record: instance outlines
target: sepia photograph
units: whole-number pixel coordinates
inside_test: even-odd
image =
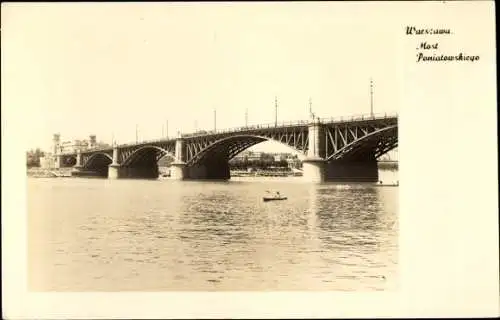
[[[25,289],[31,293],[230,293],[329,292],[359,294],[381,293],[392,295],[402,292],[402,272],[403,238],[413,234],[402,229],[403,213],[414,212],[401,201],[400,190],[407,189],[413,204],[426,192],[412,186],[412,177],[428,174],[437,179],[431,169],[415,168],[417,153],[425,152],[426,164],[439,161],[438,154],[413,147],[412,142],[432,144],[438,140],[406,138],[399,144],[400,131],[435,126],[433,119],[418,123],[415,107],[400,122],[400,115],[426,93],[418,88],[422,70],[444,65],[467,68],[484,65],[485,52],[466,48],[451,50],[442,47],[461,30],[452,24],[425,24],[388,17],[399,7],[375,2],[332,3],[328,2],[212,3],[161,2],[157,3],[51,3],[2,5],[2,70],[2,78],[8,79],[1,92],[8,92],[9,107],[15,107],[23,127],[22,148],[25,188]],[[400,176],[399,149],[406,151],[400,164],[409,173]]]
[[[398,159],[398,101],[386,96],[394,82],[396,64],[378,46],[354,55],[353,47],[333,48],[328,40],[340,37],[334,28],[316,30],[288,18],[243,21],[210,19],[209,13],[230,10],[207,5],[207,14],[196,13],[195,6],[170,4],[155,11],[118,13],[116,23],[100,29],[98,16],[91,20],[75,8],[56,5],[40,11],[51,22],[25,33],[26,41],[44,49],[48,61],[37,69],[37,76],[50,78],[44,85],[45,101],[43,131],[34,131],[33,148],[27,152],[29,245],[29,289],[45,291],[264,290],[388,290],[397,279]],[[380,30],[368,33],[357,28],[343,38],[380,36]],[[104,12],[99,5],[85,8],[91,16]],[[367,55],[386,64],[371,66]],[[334,51],[345,59],[331,59]]]

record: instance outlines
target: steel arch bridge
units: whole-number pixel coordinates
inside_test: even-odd
[[[275,141],[288,146],[304,156],[306,162],[311,159],[328,163],[361,163],[372,162],[398,146],[398,115],[385,116],[364,116],[342,119],[316,119],[312,121],[301,121],[290,123],[251,126],[219,131],[203,132],[181,135],[173,139],[162,139],[137,143],[119,145],[103,149],[94,149],[60,155],[64,160],[60,163],[76,163],[74,167],[89,170],[104,170],[111,166],[123,171],[129,171],[125,176],[131,176],[135,168],[153,168],[161,157],[171,157],[179,168],[181,177],[197,179],[210,178],[228,178],[228,161],[245,149],[265,141]]]

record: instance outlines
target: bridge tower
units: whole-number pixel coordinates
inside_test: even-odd
[[[96,136],[96,135],[91,134],[93,135],[89,135],[89,137],[88,148],[91,149],[95,147],[97,143]]]
[[[60,135],[61,134],[57,133],[53,135],[53,144],[52,149],[54,160],[54,164],[55,168],[60,168],[61,166],[61,162],[62,160],[60,154]]]
[[[52,153],[55,155],[59,153],[60,141],[60,134],[58,133],[53,135],[53,140]]]

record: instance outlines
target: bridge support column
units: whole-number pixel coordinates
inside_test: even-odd
[[[62,156],[60,155],[55,155],[54,162],[54,166],[57,170],[58,169],[62,167]]]
[[[115,179],[124,178],[126,175],[126,168],[122,167],[119,165],[115,165],[111,164],[108,168],[108,179]]]
[[[325,172],[325,165],[326,165],[324,157],[325,153],[325,140],[324,131],[322,126],[318,118],[315,121],[309,124],[308,131],[308,135],[309,139],[307,157],[303,161],[303,180],[310,182],[324,182],[326,177]]]
[[[77,149],[76,164],[73,166],[76,168],[78,168],[82,166],[82,159],[81,150],[79,149]]]
[[[186,178],[187,178],[187,171],[186,164],[183,162],[173,162],[171,165],[171,179],[182,180]]]
[[[308,182],[312,182],[319,183],[324,182],[326,178],[325,171],[326,164],[324,159],[318,158],[307,158],[303,160],[303,179]]]
[[[171,178],[174,179],[178,180],[182,180],[187,178],[187,171],[186,164],[184,161],[184,140],[179,136],[176,141],[175,152],[175,158],[174,162],[171,163]]]
[[[117,179],[122,178],[126,176],[126,168],[122,167],[119,163],[119,152],[118,148],[114,145],[113,152],[113,157],[112,162],[108,167],[108,179]]]
[[[77,149],[76,164],[73,166],[72,171],[72,175],[78,175],[82,170],[82,164],[81,166],[82,161],[81,150],[79,149]]]

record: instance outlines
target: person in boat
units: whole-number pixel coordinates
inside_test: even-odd
[[[276,197],[279,198],[280,198],[280,193],[278,190],[276,193]]]

